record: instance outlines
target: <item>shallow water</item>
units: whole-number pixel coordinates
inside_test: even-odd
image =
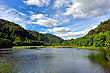
[[[64,48],[60,49],[50,48],[42,48],[41,50],[31,49],[16,49],[12,51],[4,51],[0,52],[0,60],[2,65],[5,61],[8,65],[9,64],[11,65],[7,67],[4,69],[8,68],[6,69],[10,68],[15,69],[11,72],[24,73],[107,73],[107,72],[109,73],[109,68],[105,67],[100,63],[95,60],[94,56],[99,56],[97,55],[102,53],[100,51],[86,50],[80,49],[80,50],[73,48],[68,48],[70,49]],[[1,72],[4,70],[2,68],[2,71]],[[5,67],[1,67],[3,68]]]

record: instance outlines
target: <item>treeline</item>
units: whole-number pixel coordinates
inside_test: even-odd
[[[80,38],[68,40],[66,40],[62,43],[59,45],[68,46],[66,45],[70,46],[68,45],[73,46],[88,46],[101,47],[108,47],[109,49],[110,45],[110,19],[106,21],[100,23],[100,25],[97,25],[99,26],[94,29],[90,31],[89,32],[86,36]]]
[[[0,42],[1,40],[0,44],[0,48],[4,47],[17,46],[35,46],[48,45],[52,45],[56,43],[60,43],[64,41],[63,39],[54,35],[50,34],[42,34],[36,31],[26,30],[19,25],[12,22],[7,21],[2,19],[0,19]],[[8,46],[7,44],[8,42]],[[5,42],[7,43],[4,43]],[[10,43],[12,44],[9,44]]]

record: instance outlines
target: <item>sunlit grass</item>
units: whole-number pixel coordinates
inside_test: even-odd
[[[52,46],[55,48],[74,48],[74,46]]]
[[[100,47],[88,46],[89,47],[83,46],[52,46],[55,48],[75,48],[84,49],[95,50],[99,50],[103,49],[108,50],[107,47]]]
[[[49,47],[54,48],[76,48],[83,49],[96,50],[104,49],[107,50],[107,47],[100,47],[88,46],[89,47],[83,46],[14,46],[11,48],[16,49],[34,49],[47,48],[51,48]]]
[[[41,48],[45,48],[45,46],[15,46],[11,48],[14,49],[36,49]]]

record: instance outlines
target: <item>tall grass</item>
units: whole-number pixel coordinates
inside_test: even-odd
[[[11,63],[6,62],[2,59],[0,59],[0,73],[17,73],[17,69],[13,67]]]
[[[16,46],[12,47],[12,49],[34,49],[45,48],[45,46]]]
[[[95,50],[99,50],[103,49],[107,50],[107,47],[100,47],[88,46],[89,47],[81,46],[15,46],[11,48],[16,49],[34,49],[47,48],[51,48],[49,47],[54,48],[75,48],[84,49]]]

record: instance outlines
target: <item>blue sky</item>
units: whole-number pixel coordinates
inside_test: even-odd
[[[89,0],[0,0],[0,18],[3,19],[8,20],[12,22],[14,22],[20,25],[27,30],[34,30],[44,34],[47,33],[53,34],[63,38],[64,39],[68,39],[81,37],[87,34],[90,30],[96,28],[98,24],[99,25],[101,21],[104,21],[110,18],[110,0],[93,0],[95,1]]]

